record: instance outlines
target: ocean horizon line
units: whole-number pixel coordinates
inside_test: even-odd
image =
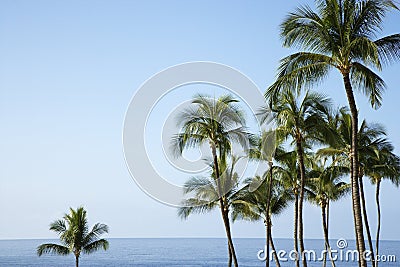
[[[117,239],[226,239],[226,237],[181,237],[177,236],[179,237],[107,237],[108,240]],[[57,238],[0,238],[0,241],[17,241],[22,240],[20,241],[27,240],[60,240]],[[332,240],[345,239],[348,241],[355,241],[355,238],[334,237],[333,238],[329,238],[329,240]],[[232,239],[266,239],[263,237],[235,237]],[[292,240],[292,238],[290,237],[274,237],[274,240]],[[399,240],[391,239],[381,239],[381,241],[390,242],[399,242]],[[305,240],[315,241],[318,240],[325,240],[322,238],[305,238]],[[373,242],[376,239],[372,239]],[[367,241],[367,239],[364,240]]]

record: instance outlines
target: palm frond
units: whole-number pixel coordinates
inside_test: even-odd
[[[326,55],[306,52],[300,52],[288,56],[282,59],[279,66],[276,81],[266,90],[265,97],[271,101],[277,98],[278,94],[286,90],[294,90],[292,89],[300,90],[305,87],[314,86],[326,78],[329,71],[334,65],[332,58]]]
[[[107,240],[103,239],[99,239],[99,240],[94,241],[83,247],[82,251],[84,252],[82,253],[88,254],[92,253],[101,249],[106,250],[109,248],[109,243]]]
[[[66,231],[66,227],[65,222],[64,220],[57,220],[50,224],[50,230],[54,231],[59,234],[61,234]]]
[[[37,247],[37,254],[38,256],[42,256],[44,254],[50,254],[67,255],[71,253],[70,249],[67,247],[58,244],[54,244],[48,243],[47,244],[43,244]]]
[[[200,214],[208,212],[212,210],[218,205],[216,201],[212,201],[212,202],[195,198],[189,198],[191,199],[184,200],[181,204],[182,206],[178,208],[178,216],[183,219],[187,219],[188,218],[190,214]]]
[[[325,28],[323,19],[308,6],[301,6],[286,17],[280,27],[281,29],[281,37],[283,40],[283,45],[287,47],[295,46],[301,49],[308,49],[312,51],[326,51],[329,45],[331,37],[330,33]]]
[[[382,63],[386,65],[393,62],[400,60],[400,34],[394,34],[379,39],[375,41],[378,50],[379,58]]]
[[[84,246],[93,242],[99,238],[99,236],[104,235],[102,234],[108,233],[109,229],[107,225],[99,223],[96,223],[93,227],[91,231],[84,237],[84,241],[82,242]]]
[[[380,77],[370,69],[362,64],[354,61],[353,65],[351,75],[352,80],[354,80],[354,87],[357,89],[362,91],[365,95],[369,97],[372,108],[379,108],[382,103],[382,94],[387,86],[381,77]]]

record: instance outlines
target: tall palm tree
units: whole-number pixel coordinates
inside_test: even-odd
[[[326,159],[320,160],[314,158],[310,172],[308,173],[309,181],[307,188],[307,192],[308,200],[313,203],[320,206],[321,210],[323,231],[325,243],[325,250],[329,254],[332,266],[335,267],[335,263],[332,257],[328,231],[329,223],[329,215],[330,203],[333,201],[337,201],[350,192],[350,185],[342,181],[340,177],[347,173],[346,169],[339,166],[332,166],[328,167],[326,163]],[[326,254],[323,255],[323,267],[326,267]]]
[[[303,266],[308,266],[304,255],[304,249],[303,224],[303,206],[306,177],[305,156],[305,151],[312,144],[319,141],[320,132],[324,131],[323,127],[326,123],[326,115],[329,111],[331,107],[330,99],[318,93],[306,91],[304,98],[292,91],[285,91],[277,97],[270,98],[270,109],[274,112],[276,121],[278,126],[276,130],[278,136],[284,137],[287,139],[291,139],[296,149],[298,163],[300,175],[300,185],[298,211],[299,226],[298,231],[300,250]]]
[[[208,97],[203,95],[197,95],[194,98],[190,107],[183,111],[177,119],[181,128],[181,132],[175,136],[172,141],[172,149],[179,155],[186,149],[200,146],[208,142],[210,148],[213,161],[213,167],[215,174],[215,179],[218,192],[217,198],[219,202],[229,246],[230,252],[233,258],[234,265],[238,266],[236,255],[231,235],[228,214],[224,209],[227,200],[223,189],[219,182],[221,172],[219,166],[219,161],[229,154],[234,142],[238,143],[247,149],[249,146],[249,140],[252,140],[251,135],[245,130],[245,120],[242,109],[236,105],[238,101],[229,95],[224,95],[217,99]]]
[[[108,250],[109,245],[108,241],[104,239],[98,239],[101,235],[108,232],[108,226],[104,224],[96,223],[90,231],[89,230],[86,214],[86,210],[82,207],[79,207],[75,210],[70,207],[70,214],[65,214],[63,219],[57,220],[50,224],[50,230],[56,232],[60,237],[61,245],[57,244],[49,243],[38,246],[37,251],[38,256],[48,253],[52,253],[62,255],[67,255],[71,253],[75,254],[75,259],[76,267],[79,267],[79,258],[82,253],[90,254],[100,249]]]
[[[263,177],[257,176],[253,178],[246,179],[244,187],[237,192],[235,198],[232,203],[233,210],[232,214],[233,220],[241,219],[253,221],[263,220],[266,230],[266,246],[271,245],[275,261],[277,267],[280,267],[280,263],[276,251],[272,236],[272,215],[279,215],[289,204],[293,200],[293,196],[290,191],[286,190],[278,181],[267,176],[271,175],[270,170],[264,173]],[[252,182],[253,184],[255,179],[260,185],[254,192],[250,189]],[[269,266],[269,259],[268,255],[269,251],[267,248],[265,252],[266,256],[266,266]],[[269,181],[273,181],[271,186]]]
[[[371,67],[381,70],[382,66],[400,58],[400,34],[395,34],[378,39],[374,38],[381,30],[383,18],[391,9],[398,9],[394,2],[390,0],[315,0],[317,8],[316,12],[307,6],[301,6],[287,16],[281,26],[281,35],[284,46],[301,48],[302,52],[295,53],[282,59],[279,68],[276,82],[267,89],[266,96],[271,97],[277,96],[282,89],[289,90],[294,88],[299,90],[303,87],[320,83],[327,75],[330,69],[336,69],[341,73],[352,118],[352,154],[351,171],[352,199],[357,249],[361,256],[365,249],[359,194],[358,175],[358,153],[357,148],[358,112],[353,89],[358,89],[369,97],[372,106],[376,108],[381,105],[382,91],[386,88],[383,79],[376,74]],[[362,267],[366,266],[366,259],[360,259],[359,263]]]
[[[184,185],[184,194],[190,194],[194,193],[194,196],[183,201],[182,206],[178,210],[178,214],[182,219],[187,219],[190,214],[195,213],[202,213],[209,212],[219,206],[222,213],[223,220],[226,217],[229,224],[229,216],[233,200],[234,201],[238,187],[239,179],[239,175],[233,170],[239,158],[233,156],[231,160],[231,165],[227,167],[227,162],[224,160],[219,162],[219,166],[221,173],[218,181],[216,178],[216,173],[212,163],[210,165],[213,171],[212,172],[211,177],[191,177]],[[227,234],[228,242],[228,246],[229,260],[228,265],[230,266],[234,257],[234,249],[232,252],[230,245],[232,241],[228,241],[231,237],[230,224],[228,225]],[[224,193],[224,201],[219,201],[221,189]]]

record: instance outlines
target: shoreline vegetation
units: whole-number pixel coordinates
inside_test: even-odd
[[[329,239],[329,211],[334,202],[349,195],[351,199],[357,252],[363,256],[368,250],[373,261],[367,265],[378,267],[375,256],[379,255],[379,243],[381,223],[380,182],[386,178],[398,187],[400,183],[400,158],[394,154],[394,146],[387,137],[387,132],[382,125],[359,120],[354,90],[360,91],[369,98],[371,106],[376,109],[380,107],[386,85],[376,72],[386,65],[400,59],[400,33],[377,39],[384,17],[390,10],[399,10],[394,1],[316,0],[316,12],[308,6],[301,6],[287,16],[279,27],[283,46],[300,50],[282,59],[278,68],[276,80],[265,92],[265,107],[257,114],[262,122],[276,121],[276,130],[257,133],[247,132],[245,116],[236,99],[228,94],[215,98],[200,94],[194,96],[192,104],[177,117],[181,129],[172,140],[171,148],[179,156],[186,150],[208,144],[212,158],[207,159],[210,170],[210,177],[191,177],[184,185],[184,193],[189,196],[178,210],[178,216],[186,220],[191,213],[207,213],[215,208],[220,210],[227,238],[228,266],[239,266],[231,231],[231,221],[239,219],[264,222],[266,236],[266,267],[270,266],[269,249],[275,250],[272,234],[273,218],[294,202],[293,248],[297,256],[295,267],[308,267],[307,260],[304,256],[306,250],[304,242],[303,205],[306,200],[320,207],[325,250],[329,252],[332,248]],[[348,107],[335,107],[329,97],[307,88],[318,87],[331,71],[336,69],[341,74],[344,91],[348,101]],[[243,156],[264,165],[269,169],[259,176],[241,181],[234,167]],[[376,189],[375,197],[378,219],[374,245],[366,207],[371,200],[366,200],[364,193],[364,182],[367,178]],[[329,263],[336,267],[328,252],[323,261],[323,267]],[[365,257],[359,256],[359,267],[366,267],[367,261]],[[235,144],[243,153],[239,155],[233,153]],[[280,262],[274,254],[275,265],[280,267]]]

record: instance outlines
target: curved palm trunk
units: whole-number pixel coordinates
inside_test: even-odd
[[[270,242],[269,244],[270,236],[270,217],[269,215],[272,190],[272,181],[273,183],[272,175],[273,171],[272,166],[273,168],[273,163],[271,160],[269,163],[269,169],[270,167],[269,174],[270,172],[268,183],[267,193],[268,192],[266,207],[266,215],[267,213],[266,226],[267,230],[266,231],[266,267],[269,267],[270,257]]]
[[[329,240],[328,227],[328,222],[324,223],[324,221],[325,217],[327,221],[328,214],[324,215],[324,211],[322,207],[321,206],[322,216],[323,230],[325,242],[324,241],[324,246],[325,252],[329,252],[328,251],[328,242],[325,240]],[[326,262],[327,258],[326,256],[327,254],[325,253],[323,256],[323,262],[322,266],[325,267],[326,267]],[[326,213],[328,213],[327,211]],[[326,223],[326,227],[325,225]],[[326,234],[325,232],[326,230]]]
[[[305,172],[304,157],[302,145],[301,140],[296,142],[297,146],[298,162],[299,160],[300,176],[301,179],[300,184],[300,194],[298,206],[299,233],[300,252],[303,265],[303,267],[307,267],[307,262],[304,253],[305,247],[304,249],[303,224],[303,204],[304,200],[305,178]]]
[[[228,248],[232,256],[233,262],[235,267],[239,266],[238,265],[238,264],[234,247],[232,238],[231,233],[229,218],[229,211],[222,195],[222,190],[219,178],[220,178],[216,148],[214,144],[210,144],[211,147],[213,158],[214,163],[216,180],[218,190],[219,198],[220,196],[219,201],[221,213],[224,224],[225,229],[228,241]],[[228,265],[230,267],[231,265],[231,260],[229,260]]]
[[[358,143],[358,113],[353,92],[348,71],[343,73],[343,79],[346,93],[350,109],[352,120],[351,126],[352,130],[351,157],[351,176],[352,198],[353,213],[355,230],[357,250],[358,250],[360,256],[359,259],[359,267],[366,267],[367,265],[366,261],[363,256],[364,255],[365,247],[363,229],[363,225],[361,212],[360,199],[358,177],[359,168],[358,159],[358,151],[357,147]]]
[[[328,231],[327,214],[327,208],[326,204],[321,206],[322,216],[323,230],[324,234],[325,244],[325,248],[329,255],[332,266],[333,267],[335,267],[335,263],[332,258],[331,247],[330,247]],[[326,265],[326,254],[324,254],[323,259],[323,266],[325,267]]]
[[[228,266],[232,266],[232,253],[230,248],[229,241],[227,245],[228,249],[228,253],[229,257],[228,262]]]
[[[380,199],[379,195],[380,193],[380,189],[381,179],[378,179],[376,186],[376,200],[378,220],[376,236],[376,254],[378,257],[379,253],[379,242],[380,236],[381,220],[381,216]],[[378,262],[376,262],[376,267],[378,266]]]
[[[227,237],[228,241],[229,249],[231,253],[234,265],[236,267],[238,267],[238,264],[232,239],[230,226],[228,212],[225,208],[222,208],[223,215],[222,215],[226,232]],[[232,260],[230,260],[229,264],[230,264]]]
[[[330,201],[328,198],[326,206],[326,231],[328,238],[329,241],[329,226],[330,210]],[[328,249],[327,245],[326,247],[326,251]],[[331,259],[332,261],[332,258]]]
[[[78,267],[79,267],[79,255],[75,255],[75,266]]]
[[[268,267],[269,267],[269,263],[270,259],[269,255],[270,253],[269,248],[270,244],[269,239],[270,241],[269,223],[267,222],[269,219],[268,217],[265,221],[265,232],[266,236],[265,245],[266,250],[265,253],[266,258],[265,261],[265,266]]]
[[[372,266],[376,266],[375,258],[374,255],[374,251],[373,247],[371,234],[370,229],[369,222],[367,214],[366,202],[365,198],[363,182],[363,177],[360,173],[359,182],[360,193],[361,199],[362,213],[365,224],[366,233],[367,233],[369,247],[370,249],[372,262]]]
[[[272,234],[272,223],[270,218],[270,223],[267,231],[269,232],[269,243],[273,252],[273,256],[275,261],[276,267],[281,267],[278,256],[277,255],[275,246],[273,241]]]
[[[296,258],[295,263],[296,263],[296,267],[300,267],[299,259],[298,246],[298,205],[299,199],[297,191],[295,194],[295,199],[294,218],[294,250],[296,254]]]
[[[326,232],[327,230],[328,237],[329,239],[329,222],[330,206],[330,202],[328,198],[326,209],[327,209],[326,214]]]

